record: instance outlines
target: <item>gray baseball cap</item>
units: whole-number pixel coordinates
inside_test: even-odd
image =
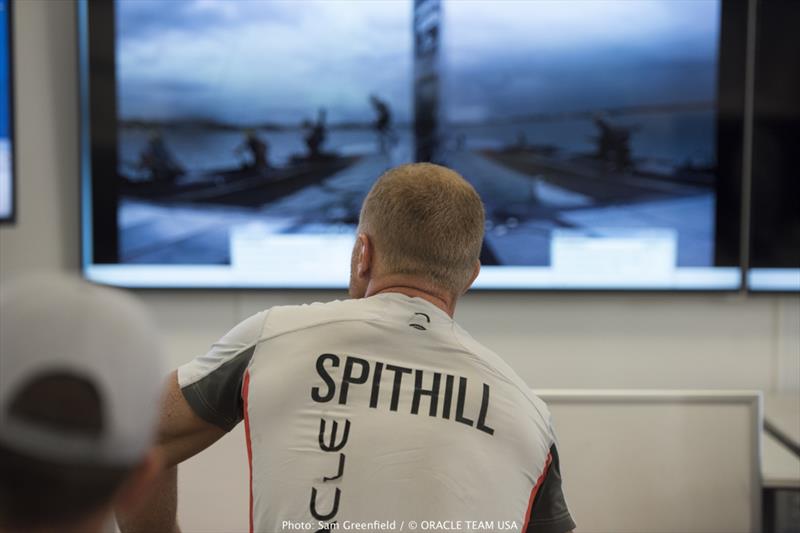
[[[19,279],[0,287],[0,443],[16,452],[40,459],[58,462],[116,466],[131,465],[141,459],[153,443],[159,401],[167,371],[156,328],[142,304],[130,295],[118,290],[93,285],[74,277],[62,275],[37,275]],[[50,376],[68,376],[88,387],[97,407],[92,431],[80,431],[48,422],[46,417],[28,416],[25,403],[34,403],[38,412],[63,412],[66,408],[59,398],[69,398],[62,389],[61,395],[42,396],[36,387]],[[83,413],[68,413],[74,418],[81,419]]]

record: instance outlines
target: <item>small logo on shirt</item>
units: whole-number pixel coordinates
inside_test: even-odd
[[[430,323],[430,319],[429,315],[420,312],[416,312],[412,317],[411,322],[410,320],[409,326],[416,329],[424,331],[428,329],[420,323],[424,319],[426,323]]]

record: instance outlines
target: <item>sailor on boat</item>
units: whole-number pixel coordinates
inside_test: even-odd
[[[172,155],[166,145],[161,132],[156,130],[151,134],[146,147],[140,155],[139,167],[149,172],[149,176],[152,181],[161,182],[171,182],[185,173],[185,169],[176,160]]]
[[[392,145],[395,143],[396,139],[391,129],[391,112],[387,103],[373,94],[370,97],[370,101],[377,115],[376,121],[374,122],[373,126],[377,133],[378,139],[379,150],[381,154],[387,154]]]
[[[310,129],[304,140],[308,149],[308,159],[318,159],[323,156],[322,147],[327,136],[326,115],[326,110],[322,107],[318,112],[318,116],[316,122],[312,125],[310,125]]]
[[[255,130],[248,129],[244,131],[245,137],[244,141],[235,149],[235,153],[239,155],[243,153],[249,154],[249,161],[242,166],[246,168],[260,171],[269,169],[268,156],[268,144],[259,137]]]

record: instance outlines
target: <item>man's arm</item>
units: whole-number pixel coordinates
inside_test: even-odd
[[[122,533],[181,533],[176,521],[177,499],[177,467],[172,467],[162,472],[160,477],[152,486],[149,493],[138,504],[134,510],[127,510],[117,509],[116,516],[117,523]]]
[[[164,453],[166,467],[172,467],[195,455],[209,446],[226,434],[225,430],[199,417],[188,403],[180,389],[176,370],[168,378],[163,401],[162,415],[159,426],[159,445]]]
[[[560,462],[556,445],[552,444],[550,451],[549,458],[541,475],[531,495],[528,512],[523,529],[525,533],[565,533],[574,531],[575,524],[571,517],[563,494],[561,481]]]
[[[135,512],[118,513],[117,520],[122,533],[180,532],[176,521],[177,501],[177,464],[195,455],[215,442],[225,434],[224,430],[198,417],[183,396],[178,383],[177,372],[173,372],[168,379],[162,405],[157,444],[164,457],[165,470],[161,478],[152,491]]]

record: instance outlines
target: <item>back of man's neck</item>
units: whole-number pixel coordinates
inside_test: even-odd
[[[391,293],[399,293],[411,297],[419,297],[429,302],[442,310],[452,318],[454,314],[456,299],[449,294],[433,287],[429,284],[412,277],[402,276],[393,276],[371,281],[365,293],[365,297],[373,296],[378,294]]]

